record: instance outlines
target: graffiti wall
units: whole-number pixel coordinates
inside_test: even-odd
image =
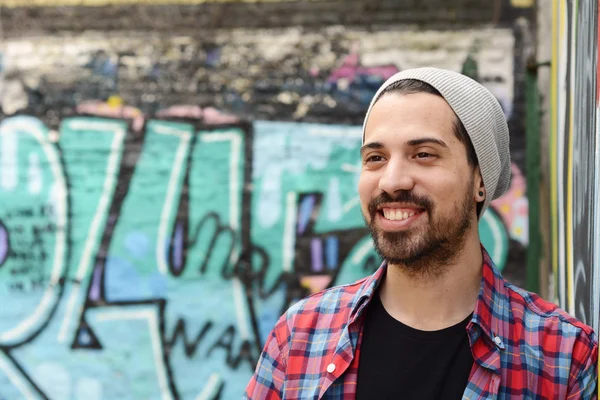
[[[211,37],[117,33],[8,38],[3,41],[0,143],[0,399],[237,399],[247,383],[266,337],[279,315],[294,301],[332,285],[352,282],[373,272],[380,265],[361,217],[356,189],[359,170],[360,122],[372,95],[387,77],[399,70],[424,65],[436,65],[470,74],[494,91],[509,118],[519,113],[519,83],[513,74],[520,55],[512,29],[491,28],[456,31],[365,30],[335,27],[310,31],[295,29],[263,31],[236,30],[216,33]],[[480,222],[482,241],[507,277],[522,283],[528,237],[528,209],[522,158],[517,148],[510,191],[495,202]]]
[[[561,1],[554,4],[553,26],[555,38],[553,42],[553,98],[551,158],[552,176],[553,262],[556,285],[556,296],[561,305],[571,313],[599,330],[600,308],[600,127],[600,92],[598,88],[598,1],[584,2],[578,8],[571,2]]]

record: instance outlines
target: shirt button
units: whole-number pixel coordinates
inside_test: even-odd
[[[329,373],[333,373],[335,371],[336,367],[337,366],[333,363],[330,363],[327,367],[327,372]]]
[[[499,336],[495,336],[494,339],[495,344],[499,347],[502,348],[503,348],[503,344],[502,340]]]

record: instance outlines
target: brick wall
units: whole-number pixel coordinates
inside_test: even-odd
[[[530,49],[531,10],[512,8],[510,3],[481,1],[447,2],[349,2],[318,1],[199,5],[2,8],[3,29],[0,146],[0,297],[0,396],[62,399],[235,398],[243,391],[266,335],[279,315],[294,300],[331,285],[350,282],[372,272],[378,265],[359,211],[355,188],[359,168],[360,124],[370,98],[384,79],[399,70],[428,64],[470,73],[493,91],[504,108],[511,125],[514,177],[510,192],[496,203],[480,224],[482,240],[507,276],[522,285],[527,241],[527,207],[524,178],[523,70]]]

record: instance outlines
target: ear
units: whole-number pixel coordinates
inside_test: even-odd
[[[475,167],[474,171],[473,188],[475,201],[479,203],[484,202],[487,194],[485,188],[479,167]]]

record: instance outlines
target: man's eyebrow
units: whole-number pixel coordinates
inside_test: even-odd
[[[414,147],[414,146],[418,146],[424,144],[433,144],[438,145],[447,149],[449,149],[449,146],[443,141],[439,139],[429,137],[425,137],[425,138],[414,139],[407,142],[407,145]]]
[[[379,142],[371,142],[362,146],[360,150],[360,154],[362,155],[366,150],[371,149],[381,149],[384,147],[383,143]]]

